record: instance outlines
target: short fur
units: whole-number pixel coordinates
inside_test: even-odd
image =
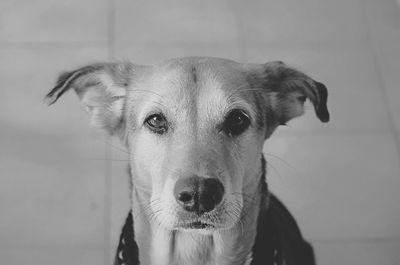
[[[92,65],[61,75],[56,86],[46,97],[51,105],[70,88],[74,89],[90,114],[92,122],[113,134],[117,134],[126,145],[130,155],[130,162],[132,210],[124,226],[116,258],[116,264],[172,265],[209,265],[314,264],[312,249],[303,239],[294,219],[282,204],[269,193],[265,179],[265,161],[262,155],[263,144],[277,127],[304,113],[304,103],[307,98],[313,103],[317,118],[326,123],[329,119],[326,87],[303,73],[280,62],[270,62],[262,65],[237,63],[229,60],[213,58],[190,57],[170,60],[155,66],[140,66],[129,63],[109,63]],[[225,192],[222,201],[210,211],[200,215],[185,210],[178,205],[172,191],[178,180],[193,177],[217,179],[223,186]],[[250,125],[237,136],[224,132],[225,121],[233,110],[239,110],[247,115]],[[166,130],[161,134],[153,132],[146,121],[155,114],[164,117]],[[207,224],[201,228],[192,225],[195,223]]]

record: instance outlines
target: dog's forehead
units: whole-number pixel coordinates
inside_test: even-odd
[[[249,108],[249,98],[244,97],[240,91],[246,89],[248,85],[245,75],[241,70],[239,64],[232,61],[213,58],[193,58],[188,58],[171,60],[154,67],[152,72],[146,80],[144,86],[147,91],[146,96],[142,98],[144,112],[148,112],[150,109],[155,107],[171,113],[175,116],[184,115],[196,114],[198,119],[203,119],[220,118],[228,109],[238,105]]]
[[[216,58],[189,57],[170,60],[162,64],[154,67],[153,78],[157,86],[167,86],[169,90],[178,89],[185,94],[190,94],[190,92],[202,92],[202,90],[208,90],[218,88],[227,91],[245,85],[245,80],[244,75],[239,64],[233,61]]]

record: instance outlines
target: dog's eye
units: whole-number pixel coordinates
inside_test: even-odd
[[[223,124],[223,129],[226,134],[230,136],[235,136],[240,134],[246,130],[249,127],[250,123],[250,119],[248,115],[242,110],[238,109],[234,109],[228,113]]]
[[[149,128],[152,132],[159,134],[164,134],[168,129],[168,123],[165,117],[161,114],[153,114],[146,118],[145,122],[144,123],[148,129]]]

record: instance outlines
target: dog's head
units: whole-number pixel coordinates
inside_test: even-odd
[[[212,58],[182,58],[168,61],[158,66],[140,66],[127,63],[113,63],[92,65],[61,75],[56,86],[47,96],[51,105],[65,92],[73,88],[90,114],[93,123],[101,126],[111,134],[119,135],[129,150],[134,192],[148,194],[149,210],[144,212],[152,220],[169,229],[199,229],[204,230],[225,229],[233,226],[239,219],[246,201],[254,195],[260,184],[262,168],[261,162],[263,143],[277,127],[302,114],[304,102],[308,98],[313,103],[316,114],[323,123],[329,120],[327,105],[327,91],[324,85],[281,62],[271,62],[264,64],[242,64],[227,60]]]

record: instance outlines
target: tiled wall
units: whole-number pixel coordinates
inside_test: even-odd
[[[309,105],[306,115],[279,129],[265,145],[266,158],[270,162],[268,180],[272,189],[288,206],[299,222],[305,236],[313,242],[319,263],[324,265],[349,264],[353,265],[400,264],[400,156],[400,11],[395,0],[275,0],[233,1],[225,0],[187,1],[71,0],[67,1],[45,0],[1,0],[0,8],[0,264],[14,265],[25,264],[109,264],[123,217],[129,207],[125,166],[126,155],[116,140],[109,138],[99,130],[90,128],[83,109],[72,92],[49,109],[41,100],[54,83],[58,74],[90,62],[117,59],[128,59],[136,63],[149,64],[173,57],[196,55],[223,57],[245,62],[262,62],[279,59],[297,67],[326,84],[330,93],[329,104],[332,120],[328,125],[319,123]]]

